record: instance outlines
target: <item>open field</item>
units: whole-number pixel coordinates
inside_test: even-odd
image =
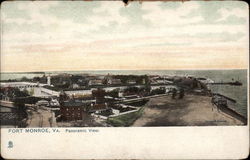
[[[222,111],[218,110],[216,106],[212,105],[211,101],[211,97],[204,96],[190,95],[185,95],[184,99],[172,99],[171,96],[167,96],[149,99],[151,100],[146,104],[143,115],[138,119],[134,122],[133,126],[207,126],[212,125],[210,126],[223,125],[242,125],[244,123],[231,116],[222,112]]]

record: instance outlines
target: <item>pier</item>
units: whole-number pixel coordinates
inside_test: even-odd
[[[231,85],[238,86],[242,86],[242,83],[238,81],[233,81],[235,82],[218,82],[208,83],[206,84],[217,85]]]
[[[228,106],[227,100],[232,101],[230,102],[236,103],[236,100],[233,99],[218,93],[215,93],[213,94],[212,103],[217,106],[218,109],[227,115],[232,117],[240,121],[245,125],[247,124],[247,118],[235,111]]]

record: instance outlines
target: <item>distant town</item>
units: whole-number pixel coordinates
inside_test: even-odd
[[[20,79],[12,79],[1,81],[0,99],[1,105],[1,126],[4,127],[98,127],[117,127],[140,126],[169,126],[210,125],[245,125],[247,121],[245,117],[230,108],[229,105],[237,102],[233,99],[225,96],[219,93],[214,93],[209,89],[209,85],[233,85],[238,86],[242,85],[240,81],[220,82],[216,82],[206,77],[197,77],[190,75],[184,75],[180,76],[172,75],[120,75],[108,74],[104,75],[84,74],[64,74],[46,74],[31,78],[23,77]]]

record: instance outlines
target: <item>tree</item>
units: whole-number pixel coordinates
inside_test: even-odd
[[[32,88],[29,93],[29,95],[32,95],[30,96],[34,95],[34,88]]]
[[[21,81],[28,81],[29,79],[27,77],[23,76],[21,79]]]
[[[67,94],[63,91],[61,91],[59,97],[59,101],[60,105],[63,105],[65,103],[63,102],[69,99],[69,98]]]
[[[35,77],[34,76],[33,81],[38,82],[40,82],[40,77]]]
[[[166,90],[163,86],[163,88],[157,88],[151,91],[152,96],[153,95],[159,94],[163,94],[167,91]]]
[[[29,91],[26,89],[23,90],[24,94],[29,95]]]
[[[174,87],[172,90],[172,99],[175,99],[177,92],[177,91]]]
[[[93,97],[97,98],[96,99],[96,103],[98,104],[101,104],[105,102],[105,100],[104,96],[106,95],[106,91],[102,89],[98,88],[97,90],[93,90],[92,93]]]
[[[27,115],[26,109],[27,109],[24,102],[20,101],[17,99],[15,99],[14,102],[14,106],[18,107],[17,108],[17,115],[18,115],[17,119],[20,121],[28,116]]]
[[[113,97],[117,97],[115,98],[119,97],[119,89],[116,89],[112,90],[108,92],[107,91],[107,95]]]
[[[182,99],[184,96],[184,89],[182,88],[180,88],[179,99]]]
[[[146,92],[150,92],[151,91],[151,87],[149,78],[146,74],[145,76],[145,90]]]

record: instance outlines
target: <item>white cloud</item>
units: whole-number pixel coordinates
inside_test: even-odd
[[[231,10],[224,8],[223,8],[218,11],[221,15],[221,18],[216,21],[220,21],[228,19],[227,18],[231,16],[235,16],[240,18],[244,18],[244,19],[248,20],[249,10],[247,9],[235,8]]]
[[[182,2],[181,6],[176,9],[164,9],[159,6],[163,3],[162,2],[154,3],[155,2],[151,2],[149,3],[143,3],[142,9],[149,13],[144,14],[143,17],[144,19],[149,20],[156,26],[164,27],[168,27],[170,25],[179,25],[190,24],[201,21],[203,18],[200,16],[195,16],[191,18],[190,17],[186,18],[184,17],[186,16],[196,9],[199,8],[199,4],[195,2],[183,3]]]
[[[55,6],[59,3],[56,1],[51,1],[47,2],[43,1],[33,1],[31,2],[27,1],[17,2],[19,1],[15,2],[19,5],[18,6],[17,8],[21,10],[27,10],[27,9],[31,10],[35,10],[39,9],[37,10],[47,9],[51,7],[51,6]]]
[[[224,33],[235,34],[241,32],[248,33],[247,25],[233,25],[205,24],[200,24],[192,25],[192,23],[201,22],[202,18],[197,12],[197,16],[184,18],[198,8],[200,4],[193,2],[186,2],[181,4],[181,6],[175,9],[165,9],[161,8],[162,2],[148,2],[142,3],[142,10],[147,12],[143,16],[143,18],[152,22],[153,26],[141,26],[136,28],[132,25],[128,26],[129,17],[120,15],[120,9],[124,6],[122,2],[102,2],[100,7],[93,9],[94,14],[87,17],[86,23],[77,23],[69,19],[60,18],[55,15],[49,15],[40,11],[47,10],[50,6],[55,4],[48,5],[48,3],[41,4],[33,2],[29,5],[21,4],[17,8],[27,11],[30,15],[30,19],[20,18],[8,18],[4,14],[3,19],[5,23],[10,22],[14,22],[20,24],[27,24],[31,25],[38,23],[44,27],[44,32],[22,32],[22,28],[17,32],[8,33],[3,35],[3,49],[4,53],[23,53],[29,55],[24,50],[18,49],[17,45],[29,48],[29,46],[37,46],[30,49],[30,55],[34,50],[34,54],[39,53],[51,54],[50,53],[62,50],[68,54],[89,53],[93,52],[104,53],[123,53],[150,52],[159,51],[166,52],[169,46],[176,47],[171,51],[178,50],[182,44],[187,44],[191,47],[218,46],[243,46],[247,41],[247,35],[239,40],[241,41],[224,42],[218,37],[208,38],[210,37],[199,37],[199,34],[219,34]],[[118,24],[116,32],[112,33],[107,32],[97,33],[90,32],[90,30],[97,30],[104,26],[109,27],[111,22]],[[221,9],[224,19],[231,15],[236,15],[245,16],[245,11],[234,9],[233,12]],[[184,48],[182,50],[177,52],[184,52]],[[180,46],[174,46],[175,44]]]
[[[44,1],[34,2],[24,1],[20,2],[16,1],[18,2],[13,2],[12,1],[13,5],[17,5],[18,12],[26,12],[28,13],[28,17],[24,17],[20,18],[21,17],[13,18],[7,18],[7,17],[4,12],[3,15],[4,15],[3,19],[3,22],[6,23],[17,23],[18,25],[27,24],[31,24],[38,23],[42,25],[43,26],[47,26],[56,21],[57,21],[56,17],[47,15],[41,13],[42,11],[48,9],[48,8],[57,4],[57,2],[42,2]],[[7,8],[5,8],[6,10],[11,9],[12,5],[10,4],[9,3]]]
[[[88,21],[89,21],[96,26],[109,26],[111,22],[114,22],[120,25],[127,23],[128,21],[127,17],[123,16],[121,16],[119,11],[123,6],[124,8],[123,2],[119,1],[120,2],[112,2],[112,3],[105,1],[107,2],[101,2],[101,6],[97,8],[93,9],[94,14],[92,16],[88,17]],[[97,15],[94,15],[95,14]]]

